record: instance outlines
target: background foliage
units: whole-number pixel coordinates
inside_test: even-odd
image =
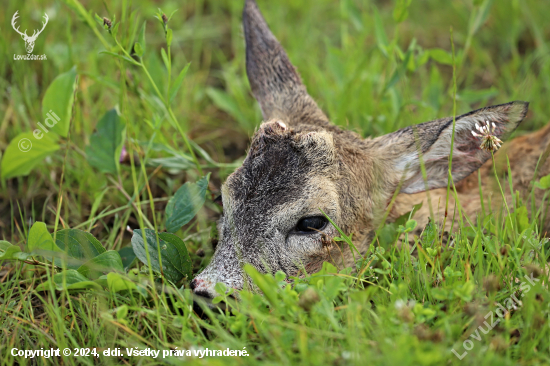
[[[253,276],[268,296],[243,294],[241,304],[230,304],[223,312],[193,307],[186,274],[197,272],[207,264],[215,243],[214,222],[220,210],[210,197],[243,158],[251,134],[261,121],[261,112],[252,97],[245,73],[244,46],[241,24],[242,1],[61,1],[7,1],[0,13],[2,57],[0,61],[0,152],[2,156],[0,187],[0,238],[18,247],[0,241],[0,253],[20,260],[1,263],[0,277],[0,357],[13,365],[10,349],[120,347],[248,349],[250,358],[188,359],[193,362],[335,364],[397,364],[430,364],[475,362],[480,364],[549,363],[548,302],[550,294],[540,283],[522,299],[523,306],[481,339],[461,362],[450,350],[458,350],[495,304],[518,291],[511,279],[534,273],[540,276],[546,264],[547,242],[536,234],[536,220],[527,217],[521,201],[513,207],[515,224],[509,227],[499,215],[479,219],[475,229],[460,232],[451,251],[442,256],[435,226],[419,239],[427,254],[415,256],[389,244],[365,258],[374,266],[357,279],[330,267],[290,289],[280,277]],[[530,101],[530,111],[518,134],[541,127],[549,120],[550,73],[548,7],[543,0],[406,1],[298,0],[273,2],[259,1],[259,6],[314,97],[334,122],[367,137],[390,133],[394,129],[453,114],[450,30],[452,26],[456,55],[458,113],[516,99]],[[73,118],[50,133],[39,155],[20,164],[24,156],[9,145],[21,134],[31,134],[49,106],[72,97],[70,82],[63,88],[64,98],[47,98],[47,89],[59,75],[72,72],[79,74]],[[179,239],[190,254],[190,261],[161,281],[158,275],[135,264],[128,227],[175,232],[164,236],[180,251]],[[98,249],[65,275],[47,269],[49,263],[27,255],[35,250],[63,249],[73,233],[77,243]],[[44,11],[49,15],[49,23],[36,42],[34,54],[47,54],[47,61],[15,61],[12,54],[25,54],[22,39],[11,29],[10,20],[17,9],[22,30],[38,28]],[[204,207],[180,226],[171,215],[180,206],[168,204],[170,197],[191,197],[207,173],[211,173]],[[101,51],[119,53],[110,34],[95,21],[95,14],[120,22],[116,37],[128,54],[141,55],[160,96],[141,68]],[[169,72],[160,49],[167,49],[165,31],[155,16],[158,6],[171,17],[172,40]],[[112,273],[95,272],[88,262],[101,257]],[[68,357],[53,362],[93,364],[94,359]],[[202,175],[195,167],[184,136],[200,160]],[[183,83],[176,95],[171,87],[189,64]],[[20,174],[10,174],[13,164],[28,168]],[[149,358],[130,358],[132,362],[156,363]],[[101,363],[122,362],[117,357],[105,357]],[[169,100],[174,120],[162,99]],[[175,193],[187,181],[189,190]],[[75,229],[92,232],[89,237],[78,233]],[[397,234],[398,224],[386,229]],[[226,296],[220,287],[220,301]]]

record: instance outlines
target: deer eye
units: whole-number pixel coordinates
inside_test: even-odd
[[[310,217],[306,217],[301,219],[296,226],[296,230],[299,232],[308,233],[320,231],[324,229],[327,225],[328,221],[324,216],[314,216]]]

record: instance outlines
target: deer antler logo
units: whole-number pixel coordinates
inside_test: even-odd
[[[43,25],[42,29],[39,31],[34,30],[33,34],[29,37],[26,33],[27,29],[23,32],[19,31],[19,27],[16,28],[16,20],[18,17],[18,11],[16,11],[12,18],[12,22],[11,23],[14,30],[21,35],[25,43],[25,47],[28,53],[32,53],[34,46],[36,40],[39,34],[43,31],[47,24],[49,19],[47,14],[44,15],[45,22],[42,23]]]

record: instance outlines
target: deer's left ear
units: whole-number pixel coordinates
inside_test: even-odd
[[[446,187],[448,182],[449,158],[451,147],[453,118],[446,118],[405,128],[390,134],[378,138],[371,141],[372,147],[378,150],[383,167],[393,173],[395,184],[404,179],[400,192],[407,193],[415,193],[430,189]],[[475,126],[488,122],[495,125],[495,132],[491,134],[502,140],[506,140],[524,118],[528,108],[528,103],[517,101],[484,108],[456,117],[452,164],[452,177],[455,184],[476,170],[491,157],[491,153],[480,148],[481,138],[473,136],[472,131],[479,133]],[[421,153],[427,175],[427,186],[422,176],[419,153]]]
[[[328,123],[328,119],[307,92],[296,69],[291,63],[285,51],[270,30],[254,0],[246,0],[243,12],[243,22],[246,45],[246,69],[253,95],[259,103],[263,114],[264,120],[279,119],[293,125],[305,119],[317,121],[321,124]]]

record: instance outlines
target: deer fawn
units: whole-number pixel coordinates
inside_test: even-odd
[[[453,123],[453,118],[445,118],[402,129],[374,139],[363,139],[332,124],[310,96],[284,50],[269,29],[254,0],[246,0],[243,17],[246,46],[246,68],[253,94],[259,103],[265,120],[254,135],[246,158],[242,166],[229,176],[222,188],[223,214],[218,224],[219,242],[211,262],[190,284],[195,294],[211,298],[215,296],[214,286],[218,281],[237,289],[243,289],[246,276],[242,268],[246,262],[262,272],[284,271],[288,275],[296,275],[301,268],[310,273],[319,270],[323,262],[332,260],[351,265],[354,259],[348,246],[326,245],[327,240],[339,235],[335,227],[325,218],[320,209],[347,234],[353,233],[354,244],[362,254],[366,252],[393,196],[399,187],[400,193],[390,214],[390,219],[411,210],[412,206],[426,199],[425,191],[429,190],[434,206],[446,192]],[[488,121],[495,126],[494,136],[505,140],[527,114],[528,103],[518,101],[479,109],[456,117],[452,171],[465,215],[473,215],[480,207],[477,174],[469,175],[481,168],[485,187],[492,169],[490,152],[480,149],[480,141],[471,134],[477,124]],[[502,148],[512,161],[522,159],[519,168],[523,173],[514,178],[515,187],[527,189],[543,146],[548,142],[550,129],[546,128],[540,132],[517,139]],[[415,215],[421,225],[429,220],[428,204]],[[424,163],[427,179],[422,178],[421,157]],[[451,216],[454,202],[451,198]]]

